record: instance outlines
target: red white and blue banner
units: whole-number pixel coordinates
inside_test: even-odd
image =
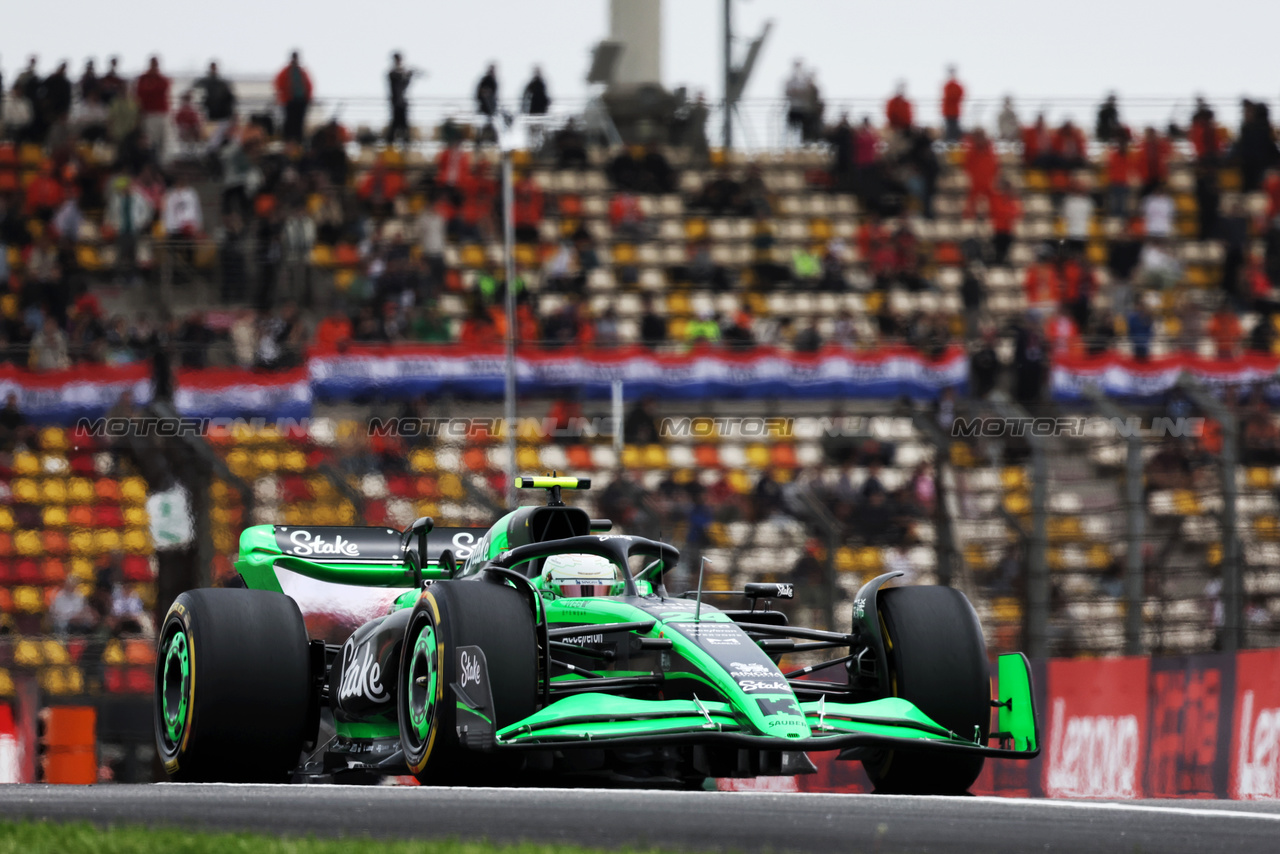
[[[1180,355],[1137,361],[1131,358],[1112,354],[1096,357],[1061,357],[1055,360],[1051,373],[1051,388],[1054,399],[1063,402],[1083,400],[1085,392],[1090,386],[1096,386],[1109,397],[1149,401],[1160,397],[1172,389],[1185,372],[1207,386],[1238,386],[1274,382],[1280,369],[1280,358],[1252,353],[1230,360],[1208,359],[1191,355]]]
[[[66,370],[37,372],[9,365],[0,366],[0,405],[5,405],[10,395],[15,395],[18,409],[31,423],[71,423],[82,417],[99,417],[115,406],[125,392],[130,393],[135,404],[147,404],[152,397],[151,366],[149,362],[115,366],[76,366]]]
[[[184,416],[207,418],[231,417],[301,418],[310,414],[313,395],[306,366],[286,371],[272,372],[253,371],[240,368],[215,368],[179,371],[176,380],[173,406]]]
[[[522,350],[517,359],[517,381],[520,394],[559,394],[574,390],[585,397],[607,397],[614,381],[621,380],[628,399],[648,395],[678,399],[725,398],[934,398],[944,388],[965,386],[967,379],[967,358],[962,348],[953,348],[935,362],[906,347],[891,347],[867,354],[832,347],[809,355],[764,348],[741,352],[708,349],[682,354],[660,354],[638,347],[611,349]],[[371,395],[398,398],[444,393],[475,397],[501,396],[504,387],[505,363],[502,347],[465,351],[455,347],[408,346],[404,347],[351,347],[339,352],[313,354],[308,363],[314,394],[323,400],[342,400]]]

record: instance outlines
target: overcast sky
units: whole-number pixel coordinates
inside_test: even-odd
[[[1177,97],[1185,109],[1195,91],[1233,100],[1245,94],[1274,101],[1280,94],[1280,71],[1275,46],[1280,29],[1280,4],[1263,0],[1077,0],[1064,4],[1023,0],[739,0],[735,4],[736,29],[741,36],[755,35],[766,18],[775,22],[747,98],[778,97],[793,59],[801,57],[817,69],[819,85],[829,100],[850,98],[883,99],[902,78],[919,102],[922,118],[936,120],[936,101],[946,65],[955,61],[972,96],[993,99],[1011,91],[1026,114],[1056,100],[1055,114],[1091,120],[1093,105],[1108,89],[1117,88],[1130,111],[1168,115]],[[6,3],[0,33],[0,65],[8,86],[29,53],[38,53],[44,70],[65,57],[77,76],[85,58],[119,54],[126,69],[140,71],[148,54],[159,51],[167,71],[196,70],[215,56],[232,75],[276,72],[292,47],[300,48],[321,97],[382,96],[389,53],[397,48],[430,76],[414,84],[414,97],[469,96],[486,61],[496,60],[506,96],[522,87],[534,63],[542,63],[554,96],[580,97],[591,45],[608,33],[608,0],[428,0],[424,2],[243,0],[191,3],[180,0],[70,1]],[[721,0],[666,0],[663,81],[669,86],[686,84],[719,97]],[[1063,105],[1063,98],[1084,99],[1077,105]]]

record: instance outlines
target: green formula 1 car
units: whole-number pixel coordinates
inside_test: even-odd
[[[608,784],[701,787],[707,778],[802,774],[814,770],[808,751],[839,751],[839,759],[861,761],[879,791],[962,793],[974,782],[986,757],[1030,759],[1041,745],[1027,660],[1020,653],[998,657],[998,697],[992,698],[989,662],[976,614],[961,592],[945,587],[882,587],[894,574],[873,579],[858,592],[848,633],[792,627],[771,602],[791,596],[790,584],[747,584],[745,608],[722,611],[699,590],[678,598],[667,594],[663,578],[679,561],[678,550],[660,541],[609,533],[611,525],[561,501],[561,490],[590,486],[584,478],[520,478],[516,485],[548,490],[546,505],[518,507],[487,529],[435,529],[426,517],[406,529],[256,526],[243,531],[237,568],[244,588],[195,590],[179,595],[161,626],[156,676],[155,729],[159,753],[172,779],[188,781],[361,781],[405,773],[431,784]],[[788,655],[821,651],[833,657],[820,663],[779,665]]]

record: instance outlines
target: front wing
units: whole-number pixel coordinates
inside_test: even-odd
[[[1027,658],[1017,653],[998,657],[999,697],[993,704],[998,708],[997,725],[985,743],[978,733],[953,733],[936,723],[906,699],[888,698],[856,704],[819,701],[799,704],[811,734],[809,738],[785,738],[763,734],[743,722],[729,703],[697,700],[638,700],[601,693],[581,693],[561,699],[519,722],[495,731],[489,723],[487,684],[455,688],[460,732],[466,745],[483,750],[533,749],[616,748],[670,744],[720,744],[767,750],[800,751],[847,750],[853,748],[908,748],[914,751],[959,751],[1000,758],[1029,759],[1039,754],[1040,739]]]

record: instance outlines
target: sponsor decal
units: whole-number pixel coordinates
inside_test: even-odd
[[[376,661],[372,650],[373,640],[365,641],[357,651],[352,639],[348,639],[343,649],[343,674],[339,690],[339,699],[363,698],[375,703],[384,702],[389,698],[389,694],[381,680],[382,673],[380,664]]]
[[[1238,654],[1236,668],[1236,698],[1232,745],[1231,797],[1243,799],[1280,799],[1280,681],[1276,677],[1280,663],[1280,650],[1248,650]]]
[[[1056,796],[1130,798],[1137,797],[1137,771],[1140,754],[1140,733],[1137,717],[1133,715],[1095,715],[1067,716],[1065,699],[1054,699],[1050,728],[1052,734],[1047,789]]]
[[[790,691],[789,685],[784,681],[773,681],[765,682],[747,679],[738,682],[740,688],[745,692],[751,693],[756,692],[767,692],[785,693]]]
[[[472,534],[468,532],[459,532],[452,537],[451,541],[455,558],[459,560],[465,560],[471,556],[476,542],[476,537]]]
[[[771,667],[763,664],[751,662],[747,663],[734,661],[729,663],[729,669],[731,673],[735,678],[740,677],[755,676],[768,677],[776,675],[776,671]]]
[[[778,590],[776,594],[778,598],[793,598],[793,585],[789,583],[778,583],[776,586]]]
[[[803,718],[800,709],[792,698],[777,699],[757,698],[756,701],[764,715],[769,717],[780,716],[790,716]]]
[[[793,726],[804,722],[804,719],[797,716],[787,715],[774,718],[766,722],[767,726],[771,727],[778,726]]]
[[[862,597],[859,597],[854,599],[853,608],[853,613],[855,617],[860,619],[865,617],[866,598]]]
[[[459,660],[460,680],[460,686],[465,689],[470,684],[478,685],[481,681],[481,668],[480,659],[463,650],[460,654]]]
[[[712,637],[702,638],[702,639],[706,644],[718,646],[725,646],[730,645],[737,646],[741,645],[739,639],[734,637],[724,637],[718,638]]]
[[[604,634],[596,633],[598,634],[590,634],[566,637],[560,639],[562,642],[575,645],[598,644],[604,642]]]
[[[309,530],[301,529],[290,533],[289,538],[290,546],[287,550],[292,554],[297,556],[330,555],[357,557],[361,554],[357,545],[340,535],[336,535],[332,541],[326,541],[322,535],[313,535]]]
[[[1213,796],[1226,786],[1225,760],[1230,745],[1218,746],[1220,723],[1229,718],[1230,695],[1224,697],[1222,669],[1203,656],[1183,659],[1153,659],[1151,679],[1151,713],[1146,796],[1153,797]]]

